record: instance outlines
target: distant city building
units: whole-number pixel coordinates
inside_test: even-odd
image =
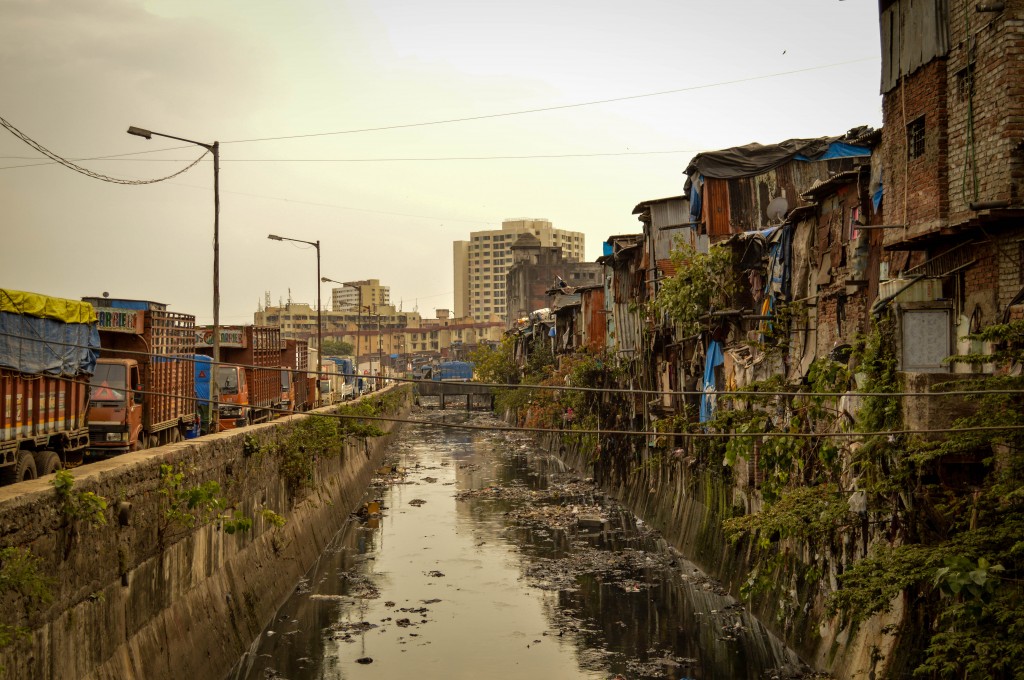
[[[415,356],[464,358],[481,343],[495,343],[501,340],[505,325],[500,321],[478,322],[470,318],[452,318],[448,309],[437,309],[435,319],[423,319],[418,312],[400,312],[390,305],[380,305],[358,313],[354,304],[350,311],[321,311],[324,341],[341,341],[351,343],[354,348],[353,354],[365,359],[379,354],[386,359],[395,354],[402,358]],[[254,324],[281,327],[281,338],[315,342],[317,313],[311,305],[304,303],[289,303],[282,306],[269,306],[254,313]]]
[[[355,310],[358,305],[368,306],[372,309],[381,306],[390,304],[390,286],[381,286],[379,279],[368,279],[370,280],[354,281],[345,286],[332,288],[332,299],[331,310],[337,312]]]
[[[503,221],[501,230],[472,231],[469,240],[453,242],[455,317],[472,317],[475,321],[504,320],[508,313],[506,306],[506,276],[512,264],[512,245],[521,234],[529,234],[536,238],[542,246],[560,249],[562,262],[581,262],[585,253],[585,238],[583,233],[552,228],[552,223],[545,219],[511,219]]]
[[[604,266],[596,262],[567,261],[559,247],[544,246],[537,237],[529,233],[522,233],[510,247],[512,263],[507,274],[505,324],[510,327],[520,318],[525,317],[531,312],[548,306],[550,299],[547,293],[550,288],[562,286],[569,289],[603,283]]]

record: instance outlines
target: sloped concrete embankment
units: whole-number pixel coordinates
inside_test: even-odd
[[[112,506],[106,526],[95,527],[83,521],[68,522],[49,478],[0,489],[0,546],[30,549],[53,579],[51,603],[30,602],[12,592],[3,593],[6,624],[21,626],[26,634],[0,652],[3,677],[24,679],[167,680],[224,678],[360,501],[394,434],[395,424],[378,422],[387,435],[346,443],[339,454],[318,453],[313,462],[313,484],[291,489],[281,474],[275,448],[287,439],[304,416],[294,416],[274,422],[103,461],[75,469],[75,489],[92,491],[109,499]],[[187,470],[186,484],[216,480],[229,507],[221,512],[254,518],[252,529],[229,534],[215,522],[192,528],[168,523],[161,464]],[[410,406],[410,390],[398,386],[390,391],[393,415],[406,415]],[[263,509],[284,517],[288,522],[276,528]]]
[[[721,475],[670,456],[645,460],[632,450],[608,450],[611,442],[605,440],[602,453],[581,447],[576,438],[547,435],[541,438],[541,446],[555,453],[570,467],[595,477],[599,485],[663,535],[664,539],[708,574],[719,580],[735,596],[739,596],[754,566],[750,542],[730,543],[722,528],[722,521],[734,515],[733,506],[752,502]],[[820,548],[829,552],[829,568],[817,576],[781,569],[765,577],[776,583],[771,589],[752,598],[747,604],[760,621],[817,670],[830,672],[841,678],[868,677],[872,671],[883,677],[880,659],[890,658],[900,640],[889,631],[898,628],[904,610],[899,599],[889,614],[876,616],[851,631],[841,629],[823,613],[825,597],[835,586],[835,575],[852,556],[851,549],[862,542],[859,536],[837,537],[836,546]],[[780,548],[795,554],[797,564],[810,564],[809,547],[792,542]]]

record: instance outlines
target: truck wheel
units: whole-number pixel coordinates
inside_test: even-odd
[[[182,436],[180,430],[176,428],[172,428],[169,435],[169,443],[176,443],[182,441]]]
[[[34,452],[33,456],[38,476],[40,477],[54,473],[62,468],[62,464],[60,458],[54,451],[48,450]]]
[[[0,483],[4,484],[15,483],[34,479],[37,477],[35,460],[32,453],[25,451],[20,452],[16,463],[3,469],[0,476]]]

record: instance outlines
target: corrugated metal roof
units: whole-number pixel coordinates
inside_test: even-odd
[[[820,179],[814,182],[811,187],[802,193],[801,197],[807,200],[817,200],[821,197],[826,196],[834,192],[838,187],[855,181],[860,173],[860,169],[847,170],[849,171],[840,172],[826,179]]]
[[[648,200],[640,203],[634,208],[632,214],[636,215],[642,213],[647,208],[655,204],[678,200],[687,200],[689,196],[683,195],[678,196],[668,197],[665,198]]]

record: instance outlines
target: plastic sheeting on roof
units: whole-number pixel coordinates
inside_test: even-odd
[[[792,160],[814,161],[855,156],[870,156],[870,149],[838,142],[843,137],[825,137],[812,139],[790,139],[777,144],[767,145],[756,143],[710,152],[701,153],[693,158],[685,171],[685,175],[692,176],[696,171],[706,178],[731,179],[758,175],[778,167]]]
[[[86,302],[53,297],[39,294],[0,288],[0,312],[5,312],[68,323],[95,323],[97,319],[95,311],[92,305]]]
[[[841,158],[854,157],[870,156],[871,151],[866,147],[859,146],[838,142],[834,142],[830,144],[825,152],[816,158],[810,158],[801,153],[794,156],[794,160],[803,161],[818,161]]]
[[[66,323],[59,320],[0,311],[0,368],[5,368],[29,374],[41,374],[73,377],[94,372],[100,346],[99,334],[95,323]]]

